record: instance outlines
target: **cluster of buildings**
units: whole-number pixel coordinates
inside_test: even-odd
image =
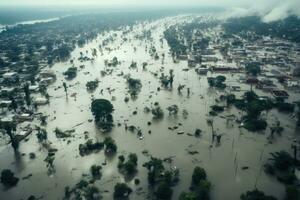
[[[189,43],[185,40],[185,44],[189,48],[185,55],[178,56],[178,59],[187,61],[189,67],[194,67],[196,72],[200,75],[207,75],[208,72],[215,73],[241,73],[240,82],[255,86],[258,89],[268,92],[275,97],[288,98],[288,94],[289,90],[300,91],[300,45],[289,41],[281,39],[255,35],[254,33],[250,33],[238,35],[227,34],[220,25],[213,28],[201,29],[195,29]],[[246,69],[246,65],[251,65],[258,66],[260,70],[258,75],[249,73]],[[205,43],[208,39],[209,43]]]

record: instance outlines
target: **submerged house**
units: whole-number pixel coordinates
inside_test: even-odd
[[[17,73],[15,72],[7,72],[2,75],[2,76],[4,80],[5,81],[10,82],[14,82],[18,81],[19,77]]]
[[[278,98],[285,99],[289,97],[289,95],[286,91],[282,90],[274,90],[273,92],[272,90],[272,95],[276,98]]]

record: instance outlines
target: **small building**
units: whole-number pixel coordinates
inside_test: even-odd
[[[48,100],[46,98],[40,97],[38,99],[37,97],[34,101],[35,104],[38,105],[43,105],[48,104]]]
[[[33,92],[38,92],[39,90],[39,86],[37,85],[30,85],[29,88],[30,91]]]
[[[51,70],[44,70],[39,73],[40,78],[46,78],[51,77],[55,79],[56,77],[55,72]]]
[[[23,113],[21,114],[17,116],[16,115],[16,120],[20,122],[28,121],[32,121],[33,119],[33,115],[32,115],[28,113]]]
[[[15,72],[7,72],[3,74],[3,78],[7,79],[11,79],[17,77],[17,73]]]
[[[39,83],[40,86],[47,86],[55,81],[56,80],[52,77],[45,77],[47,78],[42,78]]]
[[[206,68],[199,68],[195,70],[199,75],[207,75],[208,71],[208,69]]]
[[[2,77],[3,77],[5,81],[9,81],[14,82],[18,80],[18,78],[19,78],[17,73],[15,72],[7,72],[3,74]]]
[[[9,96],[13,95],[16,91],[16,88],[10,87],[3,87],[5,88],[1,88],[0,93],[1,96]]]
[[[10,100],[1,100],[0,103],[0,107],[4,108],[5,107],[9,107],[12,103],[12,101]]]

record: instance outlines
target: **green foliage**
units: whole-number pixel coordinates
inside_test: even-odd
[[[197,199],[205,200],[209,200],[210,198],[209,194],[211,189],[211,183],[209,181],[205,180],[201,180],[198,184],[199,185],[195,185],[192,189],[193,191],[196,195]]]
[[[243,99],[235,99],[234,98],[233,103],[237,109],[243,110],[247,112],[247,115],[243,117],[244,126],[243,127],[248,130],[253,132],[256,131],[265,130],[267,126],[267,122],[264,120],[260,118],[261,113],[262,111],[266,111],[272,109],[275,105],[273,101],[269,99],[259,99],[258,95],[254,92],[252,91],[249,91],[245,92],[244,97]]]
[[[115,153],[117,150],[117,145],[116,145],[114,140],[110,137],[106,137],[104,140],[104,142],[103,142],[105,146],[105,152],[110,153]]]
[[[159,184],[157,190],[156,189],[155,194],[158,200],[170,200],[172,197],[173,191],[169,185],[167,183],[163,182]]]
[[[114,193],[113,195],[115,199],[124,199],[128,198],[132,191],[133,190],[124,183],[117,183],[114,188]]]
[[[233,104],[235,102],[236,98],[237,97],[233,94],[230,94],[226,96],[226,103],[229,105]]]
[[[142,84],[140,80],[141,79],[136,79],[132,78],[129,76],[127,76],[126,79],[127,79],[127,83],[129,88],[129,92],[131,96],[132,97],[136,97],[141,90],[142,86]]]
[[[240,199],[243,200],[276,200],[276,198],[274,197],[265,195],[264,192],[258,190],[254,190],[252,191],[248,191],[244,194],[241,195]]]
[[[136,154],[132,153],[130,155],[129,153],[128,159],[125,163],[125,159],[124,156],[119,156],[119,161],[118,168],[123,171],[126,175],[130,175],[134,174],[137,170],[137,163],[138,159]]]
[[[212,111],[217,112],[223,112],[224,111],[224,107],[222,106],[215,105],[211,106]]]
[[[285,19],[272,22],[268,23],[264,23],[259,16],[248,16],[250,17],[234,18],[230,19],[226,24],[225,22],[223,26],[224,28],[226,33],[231,34],[241,34],[246,37],[247,37],[247,32],[250,31],[255,33],[260,36],[266,36],[277,37],[290,40],[290,41],[299,43],[300,41],[300,37],[298,33],[299,32],[300,20],[296,16],[292,16],[288,17]]]
[[[4,169],[1,173],[1,177],[0,179],[3,185],[7,187],[12,187],[16,185],[18,183],[19,179],[20,178],[15,177],[13,172],[12,171],[8,169]]]
[[[300,198],[300,193],[299,188],[296,188],[298,187],[293,185],[290,185],[286,186],[286,200],[299,200]]]
[[[93,81],[88,81],[86,84],[87,90],[89,91],[93,91],[98,87],[99,83],[99,82],[97,79]]]
[[[197,200],[197,197],[195,193],[193,192],[182,192],[179,197],[179,200]]]
[[[266,173],[273,175],[276,175],[278,180],[286,184],[293,184],[296,179],[297,179],[295,175],[294,168],[296,166],[300,164],[294,160],[290,154],[284,151],[279,151],[281,152],[277,152],[271,153],[271,158],[269,158],[270,162],[266,164],[265,165],[265,169]]]
[[[226,77],[221,75],[218,76],[214,78],[215,77],[209,77],[207,78],[209,86],[211,87],[215,87],[219,89],[224,89],[226,88],[226,84],[223,83],[226,81]]]
[[[205,200],[209,200],[210,198],[211,183],[207,180],[206,181],[207,177],[205,170],[202,168],[198,166],[196,167],[195,167],[193,172],[190,190],[192,191],[190,192],[184,192],[180,195],[179,200],[199,200],[197,199]]]
[[[248,130],[253,132],[258,131],[265,130],[267,127],[267,122],[265,120],[252,118],[253,119],[249,118],[245,118],[244,122],[244,126],[243,127]]]
[[[57,138],[66,138],[71,137],[70,131],[65,131],[65,132],[58,128],[54,128],[56,129],[54,131]]]
[[[91,154],[92,152],[96,152],[101,150],[102,148],[103,150],[104,144],[105,143],[97,142],[93,143],[93,142],[91,139],[89,140],[84,144],[80,144],[79,147],[79,152],[81,156],[83,156]]]
[[[113,125],[113,118],[111,113],[114,111],[113,106],[110,101],[109,101],[105,99],[95,99],[94,101],[93,99],[91,106],[91,110],[95,118],[96,123],[101,127],[107,130],[110,130]]]
[[[38,132],[36,135],[38,139],[39,142],[43,142],[43,141],[47,140],[48,136],[47,138],[47,131],[44,129],[40,129],[39,127]]]
[[[182,41],[178,38],[178,34],[175,27],[171,27],[164,32],[164,36],[167,41],[167,42],[170,47],[172,54],[175,54],[176,56],[184,54],[183,55],[187,54],[186,53],[187,48],[184,44],[183,41]]]
[[[63,199],[66,200],[80,199],[95,200],[101,200],[102,198],[102,197],[98,188],[94,186],[89,184],[86,180],[81,180],[81,181],[77,183],[74,187],[70,188],[69,186],[65,187],[65,195]]]
[[[157,158],[151,157],[151,160],[143,164],[145,165],[142,165],[148,169],[148,181],[150,185],[154,185],[158,180],[160,176],[160,175],[164,170],[163,162],[162,160]]]
[[[286,112],[290,113],[294,112],[295,106],[294,104],[284,102],[280,101],[277,101],[276,104],[277,109],[282,112]]]
[[[75,67],[71,67],[67,69],[68,70],[64,72],[63,75],[65,75],[66,78],[70,80],[75,78],[77,75],[77,68]]]
[[[279,152],[271,153],[272,158],[271,156],[270,160],[272,161],[274,167],[280,170],[288,170],[292,165],[293,167],[294,160],[290,154],[285,151],[281,151]]]
[[[201,182],[199,181],[206,180],[207,177],[205,169],[202,168],[198,166],[196,168],[195,166],[192,177],[192,182],[191,184],[192,186],[197,185]]]
[[[92,165],[90,169],[90,171],[94,179],[100,179],[102,175],[101,171],[102,169],[102,167],[97,165]]]
[[[162,109],[159,105],[156,105],[155,107],[151,109],[151,113],[152,113],[154,119],[159,119],[163,118],[164,114],[163,110]]]
[[[248,73],[255,76],[261,72],[260,63],[253,62],[251,63],[247,63],[245,67],[245,68],[247,72]]]

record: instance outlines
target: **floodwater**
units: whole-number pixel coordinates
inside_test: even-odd
[[[39,23],[45,23],[58,20],[61,18],[57,17],[54,17],[56,18],[52,18],[40,20],[34,20],[26,21],[18,22],[14,24],[4,25],[0,24],[0,34],[3,31],[7,30],[8,28],[12,28],[19,25],[27,25]]]
[[[27,142],[22,142],[19,149],[19,153],[15,153],[9,144],[0,148],[0,169],[10,168],[20,178],[33,174],[29,179],[19,181],[18,186],[7,190],[1,188],[0,199],[25,199],[32,195],[46,199],[63,199],[65,186],[73,186],[89,173],[90,166],[94,164],[101,165],[106,159],[103,151],[82,157],[79,154],[78,145],[85,142],[84,134],[86,130],[90,139],[102,141],[108,135],[115,139],[118,149],[117,156],[107,159],[107,165],[102,168],[103,177],[94,184],[102,191],[103,199],[112,199],[113,187],[116,183],[124,181],[124,177],[117,170],[118,156],[133,153],[138,154],[138,171],[136,178],[141,179],[141,185],[135,186],[132,179],[128,183],[134,192],[129,197],[134,200],[152,198],[151,194],[148,190],[147,177],[147,170],[141,165],[151,158],[141,152],[147,150],[153,157],[164,158],[172,157],[172,164],[165,163],[166,168],[176,166],[180,171],[180,183],[173,188],[173,199],[177,199],[181,192],[188,191],[194,166],[201,166],[205,168],[209,179],[213,185],[211,196],[213,200],[229,199],[238,200],[241,193],[257,188],[282,199],[284,195],[284,186],[277,181],[275,177],[270,177],[263,172],[262,165],[268,160],[270,152],[285,150],[290,151],[291,140],[296,137],[295,128],[295,120],[274,110],[267,113],[269,125],[273,124],[278,117],[285,130],[282,136],[276,136],[271,145],[267,139],[269,129],[263,133],[251,133],[238,127],[238,123],[227,121],[224,116],[234,114],[239,118],[242,114],[233,107],[214,117],[214,126],[217,133],[224,134],[221,141],[220,145],[212,144],[211,130],[207,123],[210,106],[215,104],[215,100],[222,92],[208,88],[206,77],[197,75],[192,67],[188,72],[182,70],[188,68],[186,60],[174,63],[169,53],[169,48],[165,40],[161,43],[161,38],[166,27],[176,22],[184,21],[186,17],[173,17],[147,23],[138,24],[131,30],[127,27],[122,30],[104,33],[83,47],[78,47],[72,54],[75,66],[85,65],[85,69],[80,69],[76,78],[71,81],[66,81],[62,73],[72,66],[69,62],[56,64],[51,68],[56,72],[57,78],[56,82],[49,86],[48,91],[51,97],[49,105],[39,107],[38,111],[49,116],[47,125],[48,137],[52,147],[58,149],[54,161],[55,173],[48,177],[45,159],[48,152],[38,142],[34,132]],[[111,99],[115,109],[113,114],[115,125],[111,133],[101,133],[89,119],[94,119],[90,110],[91,98]],[[142,87],[137,99],[125,103],[123,98],[128,97],[126,79],[117,75],[122,72],[126,74],[130,73],[131,77],[141,79]],[[99,52],[93,63],[89,61],[81,63],[77,60],[81,52],[90,57],[92,48],[98,49],[103,40],[110,37],[114,39],[107,45],[111,50],[103,50],[103,55]],[[161,86],[158,78],[152,74],[163,72],[168,75],[169,69],[173,69],[175,76],[172,90],[156,89]],[[164,118],[154,122],[151,114],[144,113],[144,107],[150,107],[157,101],[164,110]],[[104,60],[115,56],[121,61],[121,65],[114,67],[111,75],[101,76],[101,71],[105,69]],[[238,96],[243,94],[250,86],[237,82],[240,74],[226,74],[228,84],[240,85],[244,91],[234,93]],[[74,137],[63,139],[57,139],[53,131],[57,127],[63,130],[75,129]],[[145,49],[154,45],[159,54],[166,53],[164,64],[161,55],[159,60],[154,60]],[[124,123],[141,128],[144,137],[141,141],[136,134],[125,130]],[[99,86],[94,93],[89,93],[86,89],[86,82],[99,78]],[[136,39],[135,36],[145,30],[149,30],[152,34],[153,41]],[[175,104],[179,106],[179,112],[177,116],[169,116],[166,107]],[[186,133],[193,134],[198,127],[202,130],[202,136],[197,138]],[[186,84],[181,96],[177,92],[177,88],[178,84]],[[62,85],[65,80],[69,86],[67,99]],[[138,63],[137,69],[128,68],[133,60]],[[148,62],[147,71],[142,70],[142,62]],[[36,159],[31,160],[28,155],[33,151],[36,155]],[[183,125],[173,131],[167,128],[177,126],[179,122]],[[189,113],[186,119],[182,114],[183,109]],[[190,155],[188,151],[198,151],[198,154]],[[188,98],[186,88],[190,88],[191,93]],[[39,124],[38,120],[34,120],[30,125]],[[126,35],[121,34],[124,29],[129,30]],[[258,94],[268,95],[257,90]],[[148,121],[152,122],[151,126],[146,125]],[[176,133],[185,131],[181,136]],[[132,115],[133,111],[137,111],[137,115]],[[106,88],[113,90],[110,94]],[[76,97],[70,97],[76,92]],[[241,169],[247,166],[248,170]],[[99,93],[103,88],[103,94]]]

